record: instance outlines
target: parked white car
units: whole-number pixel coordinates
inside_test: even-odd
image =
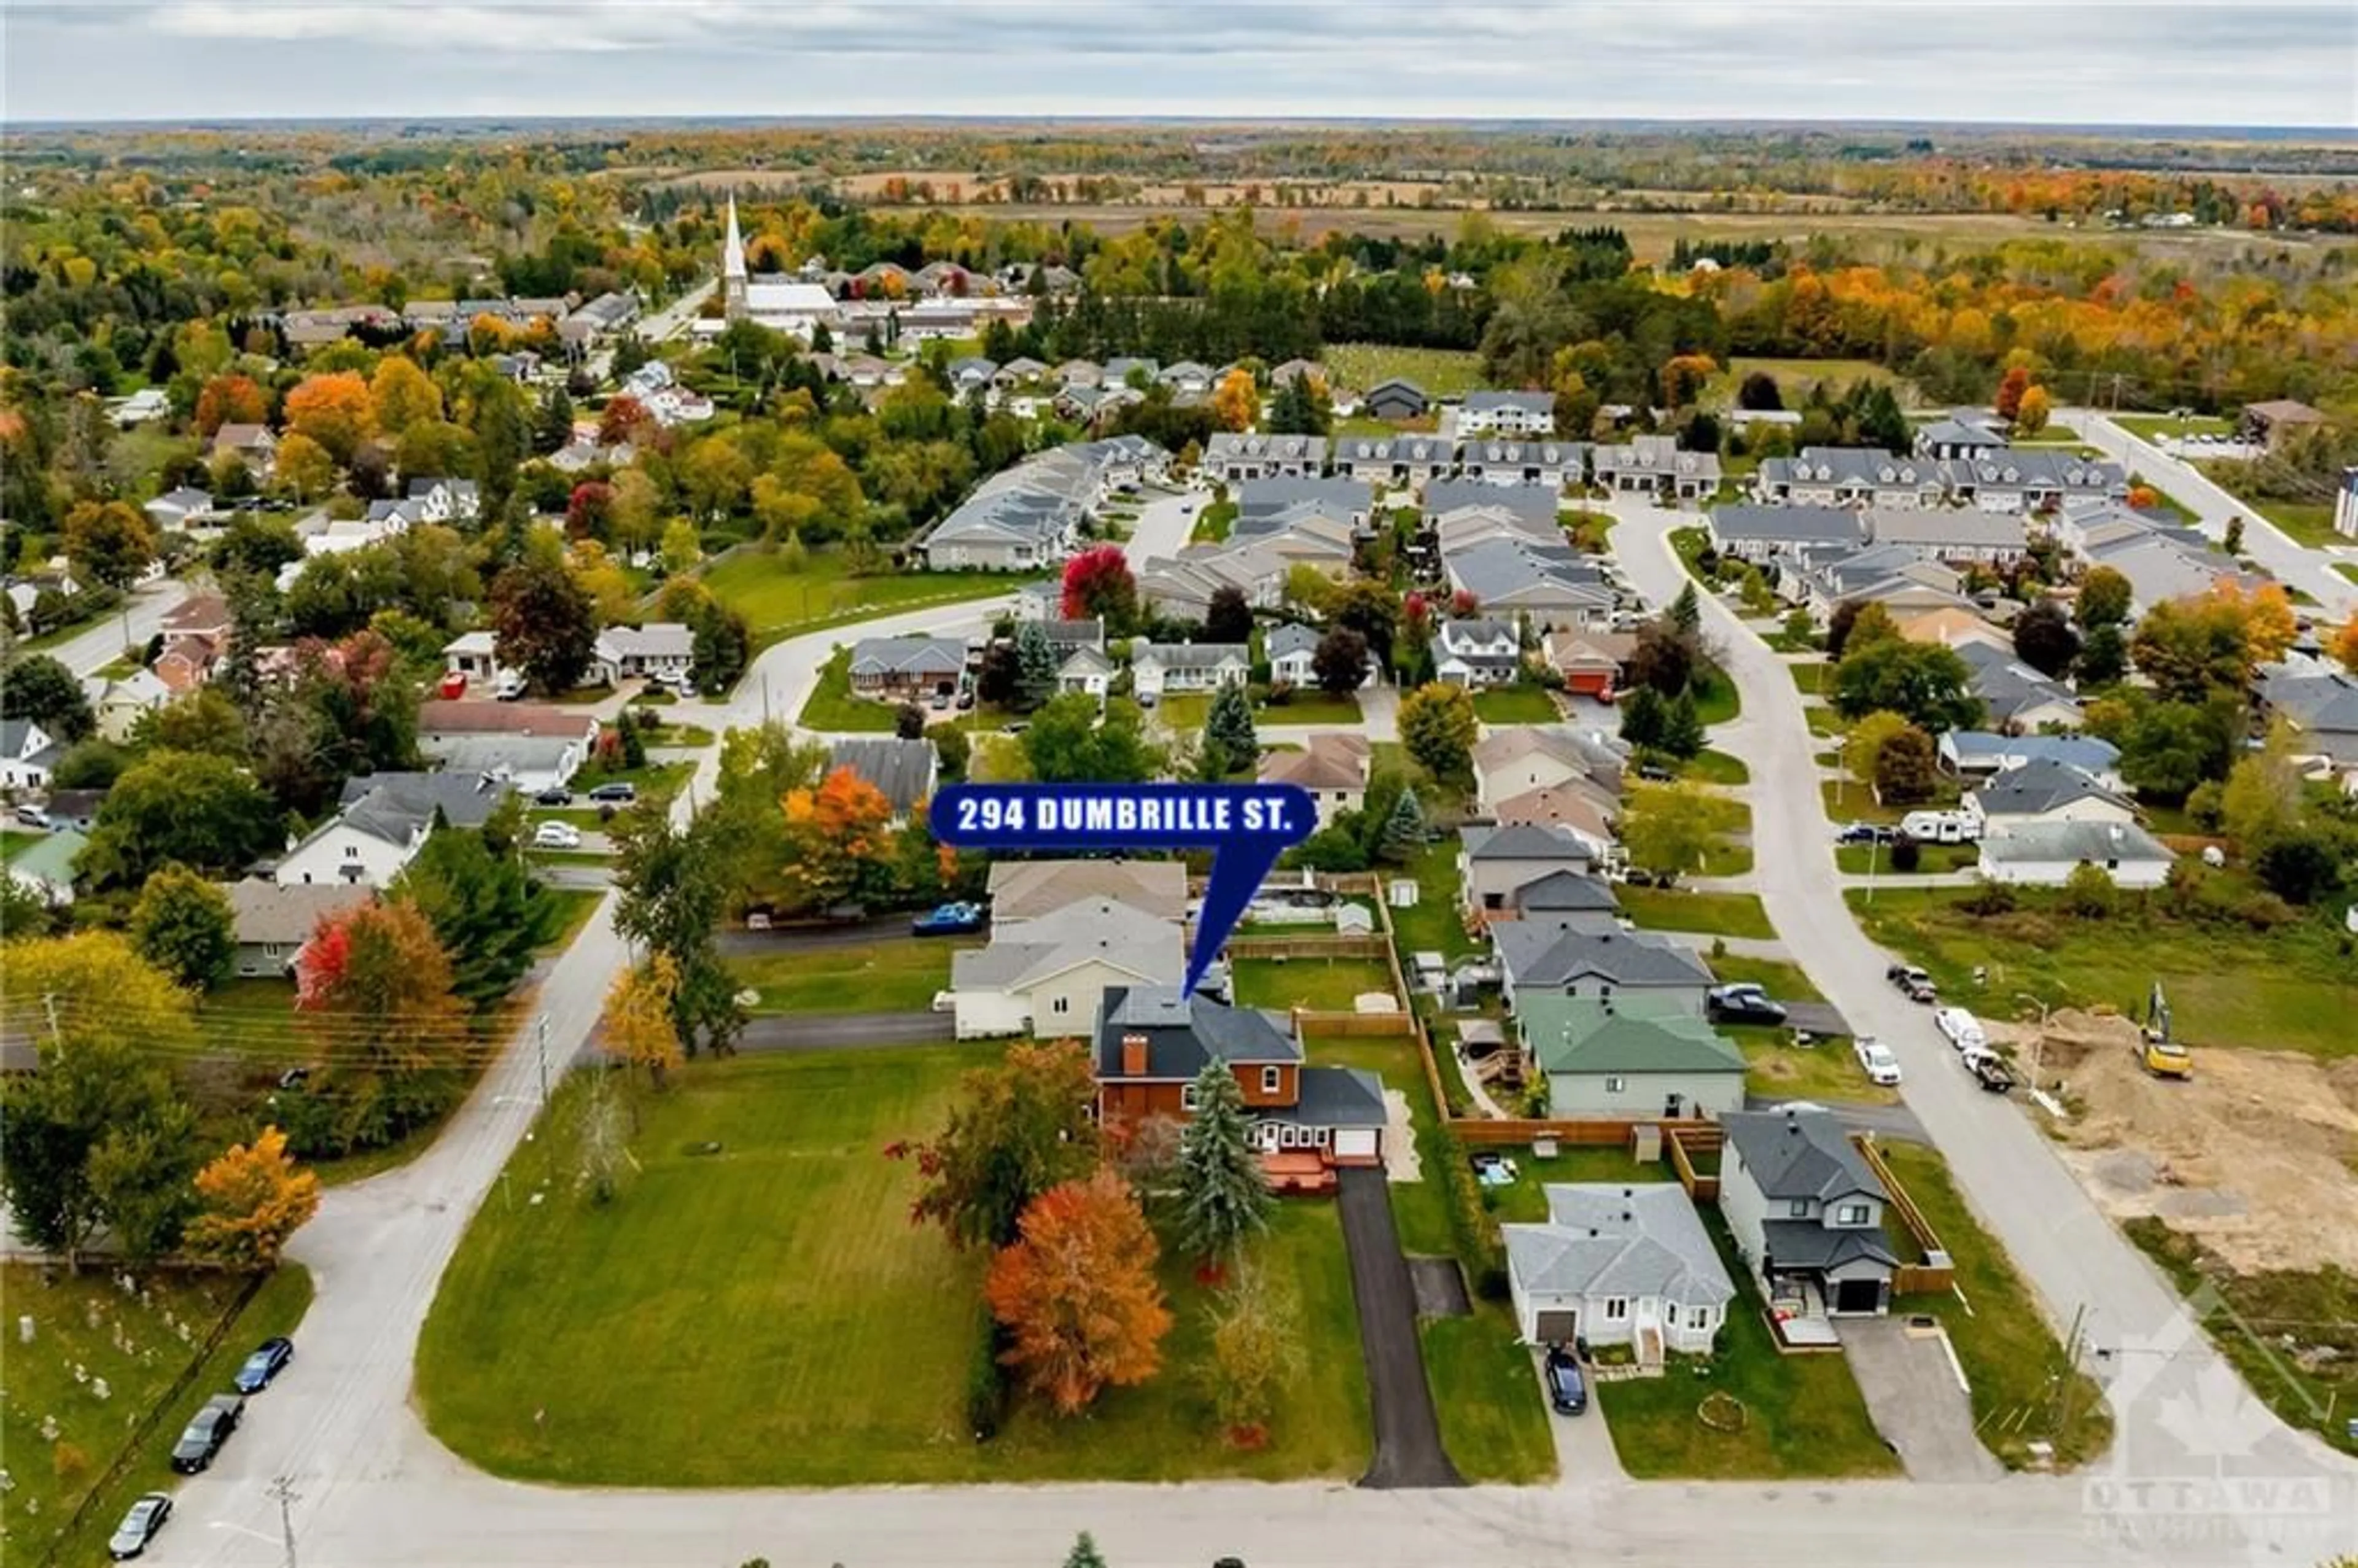
[[[939,990],[935,993],[931,1001],[931,1011],[937,1013],[946,1013],[954,1011],[956,1007],[956,993],[951,990]]]
[[[582,842],[581,831],[568,822],[547,821],[539,825],[534,835],[535,847],[545,849],[571,849],[579,848]]]
[[[1865,1036],[1855,1040],[1854,1049],[1858,1064],[1873,1084],[1885,1087],[1897,1086],[1902,1082],[1902,1070],[1894,1054],[1873,1036]]]
[[[1987,1049],[1987,1040],[1982,1026],[1970,1011],[1958,1007],[1942,1007],[1935,1010],[1933,1017],[1936,1027],[1962,1053]]]

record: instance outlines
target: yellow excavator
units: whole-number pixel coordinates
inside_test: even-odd
[[[2193,1061],[2188,1049],[2173,1038],[2170,1013],[2161,984],[2158,979],[2152,984],[2138,1048],[2139,1061],[2149,1076],[2186,1080],[2193,1077]]]

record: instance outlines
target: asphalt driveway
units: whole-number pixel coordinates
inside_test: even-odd
[[[946,1042],[955,1038],[955,1020],[952,1014],[929,1011],[758,1015],[749,1019],[738,1044],[743,1052],[786,1052],[860,1047],[885,1047]]]
[[[1374,1461],[1358,1485],[1377,1489],[1465,1486],[1444,1451],[1422,1359],[1412,1278],[1399,1239],[1384,1173],[1379,1169],[1347,1168],[1340,1171],[1339,1204],[1369,1383],[1375,1437]]]
[[[1954,1482],[1995,1479],[2004,1473],[2001,1466],[1976,1438],[1970,1400],[1940,1336],[1914,1336],[1906,1332],[1902,1317],[1833,1319],[1852,1371],[1877,1430],[1900,1456],[1910,1479],[1920,1482]]]

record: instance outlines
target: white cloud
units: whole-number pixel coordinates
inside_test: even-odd
[[[2344,0],[1987,0],[1971,7],[1945,0],[1537,0],[1520,5],[1402,0],[524,0],[485,5],[452,0],[17,0],[6,13],[6,100],[11,118],[730,114],[1001,114],[1885,120],[2350,126],[2358,121],[2358,10]]]

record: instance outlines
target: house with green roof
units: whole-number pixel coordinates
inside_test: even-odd
[[[1535,992],[1519,999],[1517,1011],[1525,1048],[1545,1075],[1552,1118],[1627,1118],[1638,1119],[1719,1116],[1744,1107],[1746,1063],[1739,1050],[1705,1022],[1678,1009]]]

